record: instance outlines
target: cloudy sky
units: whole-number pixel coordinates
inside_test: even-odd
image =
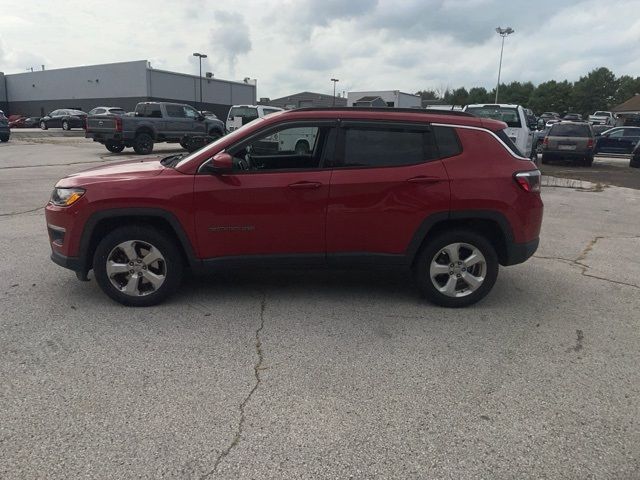
[[[47,69],[89,64],[148,59],[155,68],[197,73],[197,64],[192,54],[195,50],[209,54],[204,71],[213,71],[216,77],[232,79],[258,78],[258,95],[274,98],[304,90],[331,93],[331,77],[339,78],[338,90],[398,89],[411,92],[423,89],[441,90],[463,86],[484,86],[489,89],[495,86],[501,38],[493,30],[498,26],[511,26],[517,32],[506,39],[502,81],[575,80],[595,67],[608,66],[617,75],[640,76],[640,0],[357,0],[130,0],[36,0],[22,1],[0,0],[0,72],[13,73],[45,64]]]

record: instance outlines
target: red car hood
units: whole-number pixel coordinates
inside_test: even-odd
[[[127,180],[151,177],[158,175],[166,168],[161,165],[159,157],[150,159],[138,160],[129,160],[93,168],[72,174],[60,180],[57,185],[59,187],[65,187],[80,186],[107,180]]]

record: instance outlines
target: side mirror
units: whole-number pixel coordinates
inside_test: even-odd
[[[199,114],[196,118],[197,121],[201,121],[205,120],[205,117],[204,116],[200,114],[200,116]]]
[[[233,170],[233,159],[231,155],[225,152],[220,152],[213,157],[211,164],[214,173],[225,173],[229,172]]]

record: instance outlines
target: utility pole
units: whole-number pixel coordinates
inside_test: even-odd
[[[194,56],[199,58],[199,76],[200,104],[200,111],[204,110],[203,109],[203,105],[202,86],[202,60],[203,58],[207,58],[207,54],[196,53],[198,52],[192,54]]]
[[[515,32],[510,26],[504,29],[498,26],[495,30],[502,38],[501,50],[500,57],[498,75],[498,79],[496,88],[495,101],[494,103],[497,104],[498,102],[498,97],[500,82],[501,72],[501,68],[503,55],[504,43],[505,37]]]

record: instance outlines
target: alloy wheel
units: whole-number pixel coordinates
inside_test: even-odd
[[[459,298],[469,295],[478,289],[484,282],[487,272],[487,263],[485,257],[477,247],[467,243],[452,243],[439,250],[431,261],[429,268],[429,276],[436,289],[441,293],[449,297]]]
[[[148,295],[157,291],[164,284],[167,272],[166,261],[160,250],[147,242],[136,240],[130,240],[121,243],[114,247],[109,254],[106,261],[106,273],[112,285],[118,290],[126,295],[138,297]]]

